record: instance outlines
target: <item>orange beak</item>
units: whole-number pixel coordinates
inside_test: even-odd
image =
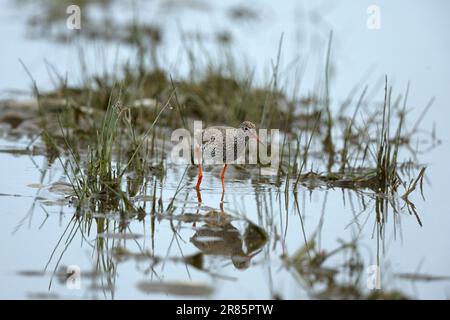
[[[256,133],[251,133],[251,136],[255,139],[260,143],[265,146],[265,145],[260,138]]]
[[[259,250],[248,256],[249,260],[250,260],[254,257],[261,252],[262,252],[262,249]]]

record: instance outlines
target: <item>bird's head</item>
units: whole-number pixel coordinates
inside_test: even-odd
[[[248,268],[250,266],[252,258],[254,257],[262,251],[263,250],[259,250],[251,254],[246,255],[244,254],[232,255],[231,258],[233,265],[238,269],[244,270]]]
[[[256,125],[249,121],[245,121],[241,123],[240,128],[244,132],[244,136],[255,139],[260,142],[262,142],[258,136],[256,130]]]

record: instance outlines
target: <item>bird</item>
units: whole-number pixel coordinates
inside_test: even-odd
[[[222,194],[225,190],[224,180],[226,170],[228,165],[231,161],[235,161],[240,157],[245,154],[246,147],[248,143],[247,137],[250,139],[254,139],[261,143],[263,143],[256,132],[256,128],[255,124],[249,121],[242,122],[238,128],[226,126],[212,126],[204,129],[195,135],[196,143],[194,151],[198,166],[199,173],[196,186],[196,190],[199,191],[203,176],[202,166],[202,162],[206,162],[208,164],[224,164],[220,174],[222,186]],[[232,154],[233,155],[232,159],[227,159],[227,154]]]

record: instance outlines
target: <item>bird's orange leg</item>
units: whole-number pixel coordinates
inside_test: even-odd
[[[196,186],[196,190],[199,191],[203,175],[202,173],[202,169],[200,155],[200,148],[201,147],[197,146],[195,148],[195,157],[197,158],[198,164],[199,174]],[[201,200],[201,197],[200,198]]]
[[[222,214],[224,211],[223,206],[225,190],[224,184],[225,172],[227,168],[227,164],[224,164],[224,166],[221,172],[222,191],[222,193],[220,203],[220,207]]]
[[[221,172],[221,178],[222,188],[222,192],[226,191],[225,190],[224,181],[225,176],[225,172],[227,168],[227,164],[224,164],[224,166]]]
[[[201,192],[200,192],[199,188],[196,189],[197,197],[197,198],[199,205],[200,206],[202,202]]]

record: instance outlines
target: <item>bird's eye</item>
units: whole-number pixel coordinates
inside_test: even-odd
[[[244,127],[244,130],[247,131],[248,131],[248,127]]]

